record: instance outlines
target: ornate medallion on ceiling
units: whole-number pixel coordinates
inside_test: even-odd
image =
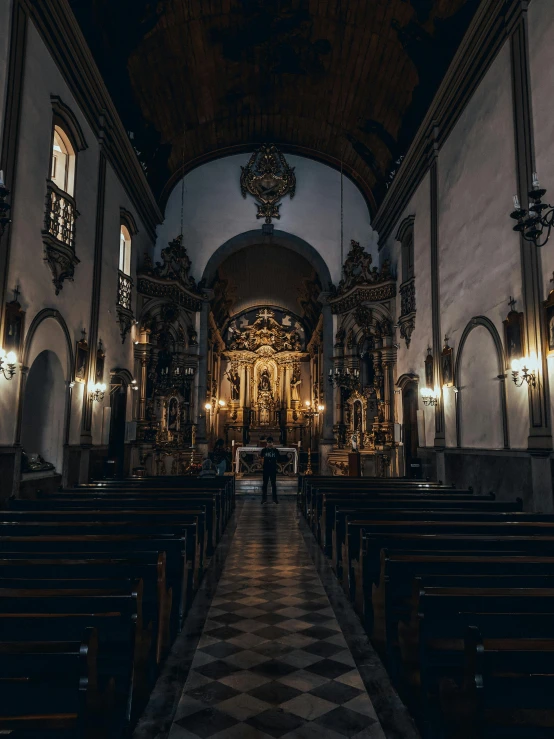
[[[293,167],[289,166],[283,154],[272,144],[264,144],[252,154],[246,167],[241,167],[241,175],[240,179],[241,193],[245,199],[249,193],[257,200],[257,218],[265,218],[265,223],[270,225],[273,218],[280,219],[280,200],[287,195],[294,196],[296,187],[296,179]]]

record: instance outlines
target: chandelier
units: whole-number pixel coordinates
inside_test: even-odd
[[[106,384],[98,382],[94,383],[90,382],[88,388],[91,400],[99,402],[103,400],[105,395],[106,388]]]
[[[329,383],[335,387],[353,391],[359,388],[360,382],[360,372],[358,368],[340,367],[336,367],[329,370]]]
[[[540,187],[537,173],[533,173],[533,187],[528,194],[530,203],[527,210],[522,208],[517,195],[513,197],[514,209],[510,217],[518,222],[512,230],[522,234],[524,239],[538,247],[542,247],[548,242],[554,222],[554,207],[541,201],[547,191]]]

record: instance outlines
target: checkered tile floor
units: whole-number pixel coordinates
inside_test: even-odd
[[[287,739],[386,739],[373,707],[298,528],[294,503],[284,501],[278,505],[249,501],[244,503],[228,556],[169,735],[169,739],[261,739],[276,737]]]

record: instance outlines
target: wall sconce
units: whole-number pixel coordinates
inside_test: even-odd
[[[542,247],[548,242],[554,222],[554,207],[541,201],[546,193],[546,189],[540,187],[537,173],[533,173],[533,184],[532,189],[528,194],[530,202],[527,210],[521,207],[517,195],[513,197],[514,210],[509,216],[518,222],[513,230],[522,234],[524,239],[538,247]]]
[[[529,358],[515,359],[512,362],[512,377],[513,381],[517,387],[521,387],[525,382],[532,387],[536,387],[536,374],[538,370],[538,362],[536,355],[532,354]]]
[[[424,405],[433,407],[438,405],[439,391],[426,387],[422,387],[420,392]]]
[[[89,383],[88,388],[91,400],[100,402],[104,399],[106,388],[106,384],[102,383]]]
[[[10,204],[5,202],[6,199],[10,193],[10,190],[5,185],[3,177],[3,171],[0,170],[0,237],[2,236],[7,225],[11,224],[11,220],[8,215],[11,207]]]
[[[15,354],[12,350],[6,354],[5,349],[0,349],[0,371],[8,381],[12,379],[16,371],[16,365],[17,359]]]

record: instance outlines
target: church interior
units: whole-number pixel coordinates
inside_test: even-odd
[[[554,208],[549,201],[554,178],[554,80],[554,2],[547,0],[0,0],[0,688],[0,734],[21,739],[546,739],[554,737],[554,445]]]

